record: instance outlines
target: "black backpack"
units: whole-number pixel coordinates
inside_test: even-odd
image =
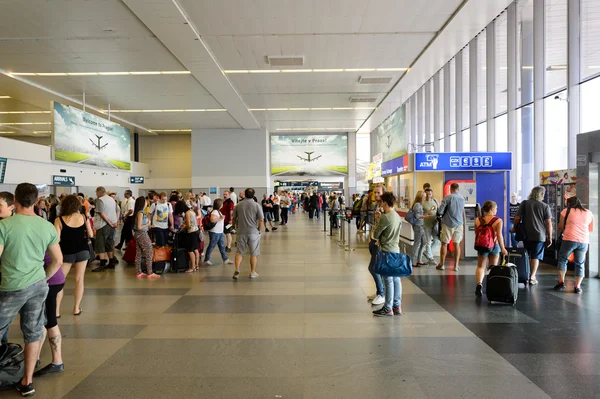
[[[8,343],[0,346],[0,391],[13,389],[19,383],[23,376],[25,368],[24,363],[24,352],[22,347],[17,344]]]

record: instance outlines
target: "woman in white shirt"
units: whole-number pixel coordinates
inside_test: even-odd
[[[159,201],[152,204],[150,208],[150,214],[152,217],[152,229],[154,233],[156,247],[162,247],[166,245],[168,240],[169,226],[172,232],[174,223],[173,220],[173,210],[171,205],[167,200],[167,195],[164,191],[160,193]]]
[[[206,251],[204,263],[209,266],[214,265],[210,260],[210,256],[215,247],[218,246],[224,263],[227,264],[233,264],[233,261],[229,260],[226,253],[224,229],[224,224],[225,216],[221,214],[220,210],[223,205],[223,199],[219,198],[214,201],[214,209],[210,215],[210,220],[215,226],[208,230],[210,241],[209,245]]]

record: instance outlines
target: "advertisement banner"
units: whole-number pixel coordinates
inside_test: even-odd
[[[397,158],[407,154],[406,121],[406,108],[404,104],[378,127],[375,130],[377,149],[377,153],[383,153],[383,162]]]
[[[287,136],[272,135],[271,140],[271,174],[277,176],[335,176],[346,175],[348,171],[347,148],[347,135],[307,135]]]
[[[487,153],[478,153],[473,152],[469,153],[415,153],[415,170],[420,171],[474,171],[497,170],[511,170],[512,162],[512,154],[508,152]]]
[[[4,183],[5,174],[6,170],[7,160],[6,158],[0,158],[0,183]]]
[[[549,184],[575,184],[577,181],[577,169],[568,169],[566,170],[548,171],[540,172],[540,184],[544,185]]]
[[[73,107],[54,102],[53,111],[53,139],[54,157],[55,161],[69,162],[115,169],[130,170],[130,145],[131,137],[128,129],[108,120],[85,112]]]
[[[388,176],[399,173],[408,172],[408,159],[409,155],[408,154],[398,158],[394,159],[390,161],[384,162],[382,165],[382,176]]]

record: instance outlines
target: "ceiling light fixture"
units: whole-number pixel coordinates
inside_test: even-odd
[[[52,112],[50,111],[0,111],[0,114],[49,114]]]
[[[10,99],[11,97],[7,95],[2,95],[1,97],[0,95],[0,99]]]
[[[316,111],[347,110],[374,110],[378,107],[334,107],[332,108],[250,108],[249,111]]]
[[[52,123],[50,122],[0,122],[0,126],[4,126],[4,125],[8,126],[17,125],[49,125]]]
[[[353,127],[347,128],[331,128],[319,127],[315,128],[304,127],[300,128],[277,128],[274,130],[279,131],[354,131],[357,129]]]
[[[44,77],[77,76],[113,76],[136,75],[187,75],[192,73],[186,70],[180,71],[125,71],[103,72],[10,72],[8,76],[40,76]]]
[[[16,132],[12,131],[0,131],[0,134],[13,134]]]
[[[35,131],[32,133],[37,134],[45,134],[53,132],[48,130],[46,131]]]
[[[223,112],[228,111],[225,109],[150,109],[146,110],[132,109],[118,109],[112,110],[111,108],[110,113],[155,113],[178,112]],[[103,110],[99,111],[103,113],[107,113],[110,111],[109,110]]]
[[[336,68],[334,69],[291,69],[287,70],[273,69],[249,70],[224,70],[223,73],[228,74],[257,74],[262,73],[266,74],[271,73],[307,73],[311,72],[320,73],[345,72],[404,72],[409,70],[409,68],[352,68],[344,69]]]
[[[153,132],[157,132],[155,133],[162,132],[190,132],[193,130],[189,129],[169,129],[159,130],[151,129],[148,131]]]

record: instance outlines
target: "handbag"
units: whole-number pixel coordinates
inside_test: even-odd
[[[524,222],[526,215],[526,211],[527,201],[524,201],[523,208],[523,214],[520,219],[518,224],[515,227],[515,240],[523,242],[527,240],[526,233]]]
[[[153,262],[171,261],[172,259],[172,248],[168,246],[163,246],[165,247],[156,247],[154,248],[153,257]]]
[[[416,216],[415,212],[414,211],[412,207],[407,213],[405,217],[406,222],[407,222],[412,225],[415,225],[418,221],[419,220]]]
[[[374,273],[384,276],[399,277],[409,277],[412,273],[412,260],[407,254],[386,252],[378,250],[374,266]]]
[[[562,246],[564,232],[566,229],[567,222],[571,208],[569,207],[567,210],[565,217],[563,230],[559,234],[555,243],[555,249],[560,252],[561,244]]]

